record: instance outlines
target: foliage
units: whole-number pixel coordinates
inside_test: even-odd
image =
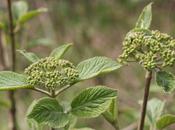
[[[165,71],[160,71],[158,72],[157,73],[156,78],[157,84],[161,87],[162,87],[165,92],[172,92],[174,90],[175,86],[175,79],[174,75]]]
[[[158,99],[154,98],[149,101],[148,102],[147,115],[148,119],[151,129],[152,130],[156,129],[156,123],[159,118],[160,118],[163,113],[164,108],[165,104],[166,103]]]
[[[21,88],[31,88],[33,87],[26,82],[27,77],[24,75],[9,71],[1,71],[0,74],[0,90],[13,90]]]
[[[65,110],[55,98],[61,93],[73,85],[83,80],[87,79],[106,73],[113,71],[119,68],[121,65],[109,58],[105,57],[95,57],[84,61],[79,64],[75,67],[72,63],[64,59],[60,59],[72,44],[65,44],[57,48],[52,51],[49,57],[39,59],[36,54],[20,50],[18,51],[32,63],[30,66],[25,69],[25,75],[20,74],[12,72],[0,72],[0,86],[2,86],[0,90],[6,90],[22,88],[29,88],[43,93],[48,95],[49,97],[45,97],[34,101],[29,108],[28,112],[27,117],[30,123],[32,122],[40,126],[47,125],[53,128],[58,128],[67,127],[72,129],[72,127],[68,127],[68,125],[71,126],[70,121],[71,123],[73,115],[77,117],[82,117],[91,118],[96,117],[107,111],[117,96],[116,91],[108,88],[104,86],[96,86],[88,88],[81,92],[78,96],[74,98],[71,104],[71,108],[69,111]],[[117,117],[113,118],[113,116],[115,115],[111,115],[114,121]],[[89,128],[81,128],[84,129],[91,129]]]
[[[14,20],[14,24],[15,32],[17,32],[21,30],[23,26],[27,23],[32,19],[36,17],[42,13],[47,12],[47,9],[45,8],[41,8],[29,11],[28,8],[29,10],[28,4],[24,1],[20,0],[20,1],[13,2],[12,7],[13,16]],[[3,31],[8,32],[9,28],[8,30],[8,24],[5,19],[1,21],[0,24],[0,29],[5,30]]]
[[[151,3],[147,5],[143,10],[140,16],[139,17],[138,22],[137,20],[135,28],[148,29],[149,29],[150,25],[151,25],[152,17],[152,3]]]
[[[164,114],[166,115],[161,116],[157,122],[157,128],[159,129],[163,129],[168,126],[175,123],[175,115],[168,114]]]
[[[80,93],[72,102],[71,104],[72,108],[72,110],[71,112],[75,115],[79,117],[85,117],[90,118],[99,116],[102,113],[106,111],[111,103],[111,100],[117,97],[116,92],[114,90],[105,88],[106,87],[101,86],[97,86],[95,87],[89,88]]]
[[[132,62],[138,63],[149,72],[152,72],[156,74],[156,81],[158,86],[166,92],[173,92],[175,85],[175,81],[174,74],[164,70],[173,66],[175,62],[175,39],[169,35],[156,30],[152,30],[150,29],[152,18],[152,3],[149,3],[143,10],[136,23],[135,28],[128,32],[123,42],[123,52],[116,61],[104,56],[96,56],[80,62],[76,65],[64,58],[64,54],[68,51],[73,44],[69,43],[58,47],[53,50],[48,57],[41,58],[32,52],[28,52],[25,50],[18,50],[18,52],[24,56],[31,64],[25,69],[24,74],[8,71],[0,71],[0,91],[8,90],[27,89],[37,91],[47,95],[49,97],[43,97],[39,99],[35,99],[28,109],[27,115],[27,119],[32,128],[42,129],[43,126],[48,126],[52,128],[59,128],[67,130],[94,130],[94,129],[86,127],[79,128],[76,126],[78,118],[95,118],[101,115],[117,130],[119,129],[119,115],[118,94],[116,90],[100,85],[95,86],[84,89],[70,101],[68,101],[68,109],[55,97],[59,96],[64,99],[60,94],[73,87],[82,81],[100,76],[114,71],[122,67],[122,64],[126,64]],[[164,114],[165,101],[161,101],[155,97],[148,102],[146,114],[150,130],[164,129],[170,125],[175,123],[175,116],[171,114]],[[44,8],[41,8],[29,11],[28,4],[24,1],[17,1],[12,4],[14,21],[15,33],[20,32],[26,23],[28,23],[31,19],[48,10]],[[8,31],[7,22],[5,20],[0,23],[0,27],[6,34]],[[0,105],[4,105],[4,102],[0,101]]]
[[[76,67],[79,72],[80,78],[80,80],[84,80],[92,78],[100,74],[107,73],[117,69],[121,67],[122,66],[118,63],[109,58],[105,57],[93,57],[95,58],[91,58],[87,60],[81,62],[76,66],[78,67]]]
[[[50,98],[44,97],[46,98],[43,98],[33,102],[29,109],[27,116],[27,117],[29,120],[32,119],[36,121],[37,123],[43,125],[41,124],[49,125],[51,127],[57,128],[64,127],[68,122],[68,114],[64,113],[63,107],[60,105],[56,99]]]

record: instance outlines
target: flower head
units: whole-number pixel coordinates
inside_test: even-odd
[[[27,79],[29,83],[30,84],[34,86],[37,85],[45,86],[46,88],[50,88],[54,89],[57,87],[62,87],[66,85],[69,85],[77,81],[79,76],[78,71],[76,70],[74,65],[70,62],[66,60],[60,59],[58,60],[53,57],[45,57],[47,58],[43,58],[37,62],[32,64],[27,68],[25,69],[25,73],[28,77],[28,79]]]
[[[158,68],[162,68],[168,66],[172,66],[175,62],[175,39],[168,35],[160,32],[156,30],[157,31],[143,30],[131,30],[126,36],[123,43],[123,53],[120,55],[119,60],[122,63],[127,63],[131,61],[137,62],[142,65],[145,69],[150,70],[152,70]]]

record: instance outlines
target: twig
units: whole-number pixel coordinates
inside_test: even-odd
[[[9,21],[9,26],[10,34],[11,42],[12,58],[12,71],[15,71],[16,69],[16,54],[15,50],[16,52],[15,41],[14,28],[14,24],[12,12],[12,4],[11,0],[7,0],[8,11]],[[9,97],[11,104],[10,114],[12,119],[12,130],[17,130],[17,125],[16,110],[16,106],[15,95],[15,91],[9,91]]]
[[[13,26],[14,21],[13,20],[12,9],[11,5],[12,7],[12,3],[11,0],[7,0],[8,7],[9,21],[9,25],[10,29],[9,27],[10,31],[11,44],[12,56],[12,71],[16,71],[16,48],[15,41],[14,28],[14,24]]]
[[[50,97],[52,97],[52,95],[48,92],[44,90],[37,88],[30,88],[30,89],[44,94]]]
[[[144,80],[146,80],[144,93],[144,97],[142,107],[141,116],[138,128],[138,130],[143,130],[144,128],[144,123],[146,112],[148,99],[149,95],[149,91],[152,78],[152,71],[147,71],[146,75],[146,79]]]

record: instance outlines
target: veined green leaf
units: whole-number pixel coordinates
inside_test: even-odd
[[[97,87],[93,87],[86,89],[79,94],[76,98],[74,98],[71,104],[72,108],[72,113],[77,116],[80,117],[90,118],[99,116],[101,114],[107,110],[111,102],[111,98],[112,99],[116,98],[117,94],[115,90],[108,88],[107,88],[103,86],[95,86]]]
[[[28,6],[26,2],[21,0],[19,1],[17,1],[12,4],[12,12],[13,10],[14,17],[16,20],[26,13],[27,13],[28,9]]]
[[[143,10],[140,16],[139,15],[139,19],[137,20],[135,28],[149,29],[149,28],[151,24],[152,18],[152,3],[151,3],[147,5]]]
[[[43,125],[40,125],[35,121],[31,119],[27,119],[28,126],[33,130],[43,130]]]
[[[165,92],[172,92],[175,88],[175,76],[172,74],[164,71],[160,71],[156,73],[156,81],[158,85],[158,86],[162,87]]]
[[[40,58],[35,54],[31,52],[28,52],[24,50],[16,50],[21,54],[28,60],[33,63],[38,61]]]
[[[162,115],[165,104],[165,102],[155,98],[152,99],[148,101],[147,111],[147,115],[149,123],[154,126],[155,125],[158,118]]]
[[[19,18],[17,22],[17,23],[22,24],[26,23],[27,22],[36,16],[37,16],[42,13],[45,12],[47,12],[47,9],[45,8],[39,8],[39,9],[27,12],[21,16]]]
[[[64,44],[61,46],[60,46],[52,51],[50,55],[51,57],[55,57],[57,59],[61,58],[65,53],[73,44],[71,43],[67,43],[69,44]]]
[[[157,122],[157,128],[159,129],[163,129],[168,126],[175,123],[175,115],[167,114],[165,115],[164,115],[161,117],[160,118]]]
[[[39,100],[33,102],[28,111],[27,118],[30,119],[34,120],[36,122],[41,125],[47,125],[54,128],[60,128],[65,126],[68,122],[69,121],[68,114],[64,113],[64,111],[62,107],[58,102],[56,99],[50,98],[43,98]]]
[[[29,85],[26,81],[26,76],[24,75],[9,71],[1,71],[0,74],[0,88],[1,92],[3,90],[13,90],[23,88],[31,88],[33,87]]]
[[[100,56],[98,57],[91,58],[81,62],[76,66],[78,67],[76,67],[79,72],[79,74],[80,80],[84,80],[92,78],[101,74],[110,72],[115,70],[121,67],[121,64],[120,64],[113,60],[109,58]]]

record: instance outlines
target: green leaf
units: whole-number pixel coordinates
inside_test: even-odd
[[[163,129],[168,126],[175,123],[175,115],[165,114],[167,115],[164,115],[161,117],[160,118],[157,122],[157,124],[156,124],[158,129]]]
[[[148,29],[149,29],[150,25],[151,25],[152,17],[152,3],[151,3],[147,5],[143,10],[140,16],[139,15],[139,19],[137,20],[135,28]]]
[[[165,92],[172,92],[175,88],[175,78],[173,74],[163,71],[160,71],[156,73],[156,81],[158,85],[158,86],[162,87]]]
[[[0,91],[5,90],[13,90],[21,88],[32,88],[32,86],[31,86],[28,84],[27,84],[26,80],[26,76],[24,75],[13,72],[7,71],[1,71],[0,74]]]
[[[13,3],[12,6],[12,10],[14,17],[16,20],[20,18],[22,15],[26,14],[28,10],[28,6],[26,2],[24,1],[17,1]]]
[[[32,119],[36,122],[41,125],[47,125],[54,128],[59,128],[63,127],[68,123],[69,119],[68,114],[64,113],[64,111],[62,107],[58,102],[56,99],[50,98],[43,98],[41,99],[33,102],[28,111],[27,117],[29,120]]]
[[[43,130],[43,125],[39,125],[38,123],[31,119],[27,119],[28,126],[33,130]]]
[[[117,98],[114,99],[113,98],[109,107],[105,113],[103,113],[103,115],[108,121],[113,122],[117,121],[118,119],[118,111]]]
[[[117,97],[117,94],[115,90],[108,88],[107,88],[103,86],[95,86],[97,87],[93,87],[86,89],[79,94],[76,98],[74,98],[71,104],[72,108],[72,113],[77,116],[80,117],[90,118],[99,116],[101,114],[107,110],[111,102],[111,99],[113,99]]]
[[[47,9],[45,8],[39,8],[39,9],[27,12],[20,17],[17,22],[17,23],[22,24],[26,23],[27,22],[33,18],[44,12],[47,12]]]
[[[105,57],[99,57],[101,56],[97,57],[91,58],[81,62],[76,66],[78,67],[76,67],[79,72],[79,74],[80,80],[84,80],[92,78],[101,74],[110,72],[115,70],[121,67],[121,64],[120,64],[113,60],[109,58]]]
[[[33,63],[38,61],[40,59],[36,54],[29,52],[28,52],[24,50],[16,50],[21,54],[29,61]]]
[[[60,46],[52,51],[50,55],[51,57],[55,57],[57,59],[61,58],[65,53],[73,44],[71,43],[67,43],[69,44],[64,44],[61,46]]]
[[[158,118],[162,115],[165,104],[166,103],[158,99],[154,98],[148,101],[147,111],[147,114],[148,120],[151,125],[155,125]]]

